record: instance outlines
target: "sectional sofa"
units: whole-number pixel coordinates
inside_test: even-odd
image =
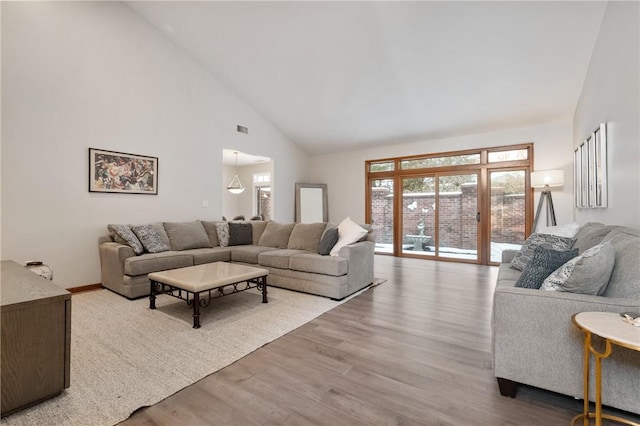
[[[598,223],[588,223],[579,228],[572,247],[578,249],[580,254],[599,243],[610,242],[615,250],[615,262],[608,281],[603,289],[596,295],[564,291],[546,291],[537,289],[513,287],[521,272],[511,267],[514,251],[503,252],[503,262],[500,266],[494,295],[492,324],[494,373],[497,378],[501,393],[506,396],[515,396],[517,382],[583,399],[583,350],[584,335],[572,323],[572,316],[580,312],[640,312],[640,231],[622,226],[609,226]],[[602,362],[602,400],[605,405],[640,414],[640,352],[614,345],[611,356]],[[584,281],[595,281],[598,270]],[[590,382],[595,381],[592,370]]]
[[[324,296],[334,299],[341,299],[373,283],[374,236],[368,225],[361,225],[369,231],[360,241],[342,247],[335,256],[318,254],[318,246],[326,231],[336,226],[328,223],[302,224],[255,221],[240,223],[232,223],[219,222],[195,221],[191,222],[157,222],[150,225],[168,250],[151,253],[145,252],[138,254],[115,234],[99,238],[99,248],[103,286],[128,298],[139,298],[149,294],[149,281],[146,274],[158,271],[178,268],[219,261],[256,266],[269,270],[268,285]]]

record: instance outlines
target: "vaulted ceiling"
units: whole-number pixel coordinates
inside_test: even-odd
[[[312,154],[357,148],[365,145],[424,140],[530,125],[570,118],[574,112],[607,3],[589,1],[515,2],[308,2],[208,2],[146,1],[127,3],[139,14],[244,99],[285,134]]]

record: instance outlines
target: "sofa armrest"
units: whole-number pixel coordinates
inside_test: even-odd
[[[339,252],[339,256],[348,259],[348,289],[349,293],[356,291],[365,286],[372,283],[374,278],[374,255],[375,243],[372,241],[365,240],[342,247]]]
[[[516,288],[508,284],[501,284],[495,289],[492,316],[492,329],[493,363],[495,376],[577,397],[582,395],[582,375],[583,335],[571,321],[573,314],[588,311],[620,312],[638,309],[639,299],[616,298],[561,292],[552,292],[532,289]],[[616,358],[623,351],[617,351]]]
[[[125,274],[124,267],[125,259],[136,256],[132,248],[126,245],[113,242],[104,242],[99,245],[101,268],[102,286],[121,292],[123,288],[123,278]]]
[[[518,250],[513,250],[509,249],[507,250],[503,250],[501,254],[501,263],[511,263],[513,259],[518,252]]]

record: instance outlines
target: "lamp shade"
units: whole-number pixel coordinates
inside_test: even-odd
[[[536,188],[542,188],[546,186],[553,187],[558,187],[563,186],[564,182],[564,170],[546,170],[544,171],[539,171],[531,172],[530,176],[531,180],[531,187]]]

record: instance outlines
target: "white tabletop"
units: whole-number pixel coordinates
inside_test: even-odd
[[[219,287],[226,285],[233,284],[268,275],[269,270],[224,262],[211,263],[153,273],[148,275],[149,279],[162,283],[193,292],[199,292]]]
[[[626,347],[640,351],[640,327],[636,327],[623,321],[623,319],[618,313],[604,312],[581,312],[575,316],[575,321],[578,326],[599,336]]]

